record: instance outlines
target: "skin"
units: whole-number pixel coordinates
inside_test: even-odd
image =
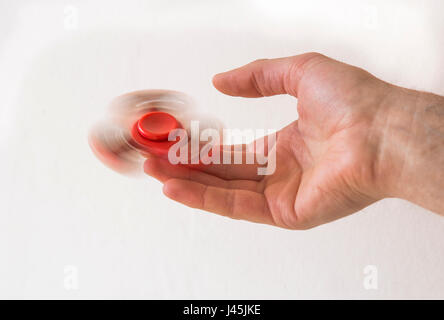
[[[187,206],[200,209],[236,219],[240,219],[292,229],[308,229],[344,217],[386,197],[396,197],[408,200],[437,213],[444,215],[444,98],[433,94],[401,88],[382,81],[364,70],[332,59],[317,53],[306,53],[292,57],[258,60],[237,69],[216,75],[213,79],[214,86],[224,94],[252,98],[282,94],[288,94],[297,98],[298,119],[278,132],[276,143],[272,152],[276,152],[276,170],[272,175],[258,176],[255,165],[211,165],[197,168],[171,164],[161,159],[151,158],[145,162],[145,172],[164,183],[163,191],[166,196]]]

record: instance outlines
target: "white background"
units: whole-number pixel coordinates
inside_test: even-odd
[[[161,184],[147,177],[136,180],[118,175],[101,164],[92,154],[87,143],[87,128],[104,114],[108,102],[117,95],[137,89],[158,88],[179,90],[192,95],[205,110],[221,119],[227,127],[248,128],[280,128],[297,117],[296,100],[285,96],[253,100],[223,96],[211,86],[211,75],[258,59],[292,55],[308,51],[316,51],[365,68],[379,77],[399,85],[444,94],[444,7],[442,1],[178,1],[14,1],[0,0],[0,298],[7,298],[392,298],[444,298],[444,219],[405,201],[387,199],[345,219],[307,231],[292,231],[227,219],[176,204],[162,195]],[[364,267],[372,264],[378,269],[378,290],[366,290],[363,285]]]

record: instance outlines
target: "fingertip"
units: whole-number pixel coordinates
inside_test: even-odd
[[[251,80],[252,74],[248,65],[242,67],[221,73],[214,75],[212,81],[215,88],[222,93],[226,95],[237,97],[246,97],[250,98],[262,96],[254,85],[252,85],[253,81]]]
[[[174,187],[171,186],[171,183],[168,183],[172,180],[169,180],[164,183],[162,190],[165,196],[167,196],[169,198],[173,199],[174,197],[175,192],[174,191]]]
[[[150,158],[145,161],[143,167],[144,172],[148,175],[162,182],[166,180],[168,176],[162,168],[161,164],[158,160],[154,158]]]
[[[164,195],[173,200],[180,201],[181,199],[181,195],[183,194],[184,190],[183,186],[181,186],[181,180],[177,179],[169,179],[164,183],[162,191],[163,191]]]
[[[223,91],[224,83],[224,77],[225,73],[219,73],[215,75],[214,75],[212,79],[212,83],[215,88],[219,91],[223,93],[226,93]]]
[[[213,84],[216,88],[218,79],[220,77],[221,73],[219,73],[214,75],[213,74],[212,81]]]
[[[197,208],[201,205],[202,197],[202,193],[206,187],[198,183],[179,179],[169,179],[164,183],[163,190],[164,195],[173,200],[192,208]]]
[[[149,159],[145,160],[143,167],[144,172],[149,175],[150,175],[157,171],[156,170],[157,166],[154,159]]]

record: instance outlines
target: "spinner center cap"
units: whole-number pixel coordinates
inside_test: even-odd
[[[175,129],[180,127],[179,123],[173,116],[168,113],[163,112],[159,111],[153,111],[155,112],[150,112],[144,115],[138,120],[137,125],[137,129],[141,136],[150,140],[157,141],[164,141],[168,140],[168,136],[171,131]]]

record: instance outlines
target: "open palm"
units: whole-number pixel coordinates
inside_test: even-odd
[[[383,197],[379,191],[378,178],[382,171],[381,165],[383,156],[380,146],[383,140],[380,128],[384,126],[384,101],[392,87],[363,70],[331,59],[316,53],[308,53],[292,57],[267,60],[258,60],[240,68],[215,76],[213,81],[216,88],[226,94],[235,96],[254,97],[288,94],[298,98],[299,119],[278,132],[276,142],[271,152],[276,152],[276,169],[273,174],[262,176],[257,174],[257,165],[222,164],[195,168],[171,164],[164,160],[153,158],[147,159],[144,172],[164,182],[164,193],[169,197],[186,205],[237,219],[241,219],[293,229],[306,229],[334,220],[357,211]]]

